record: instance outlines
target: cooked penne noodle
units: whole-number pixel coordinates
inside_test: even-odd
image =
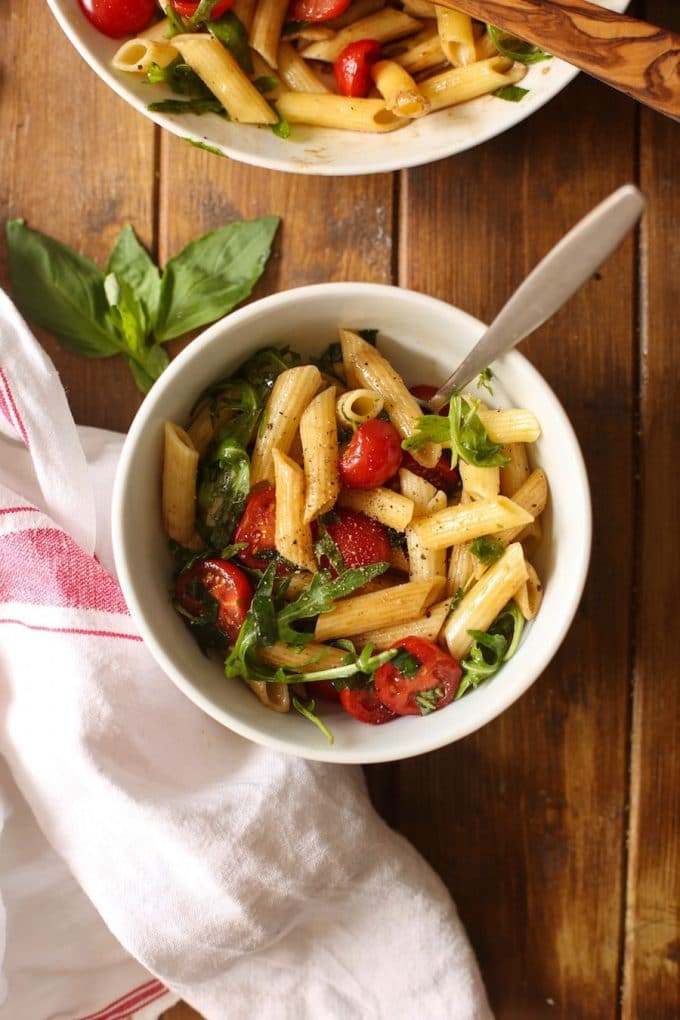
[[[475,574],[476,566],[476,559],[471,552],[467,544],[459,544],[450,548],[447,578],[447,591],[448,595],[454,595],[460,591],[464,592]]]
[[[246,679],[245,682],[265,707],[277,712],[284,713],[290,711],[290,697],[287,684],[261,681],[254,681]]]
[[[169,537],[182,545],[191,545],[195,535],[196,507],[196,489],[199,455],[186,431],[173,422],[166,421],[164,425],[164,449],[162,479],[162,515],[165,532]]]
[[[406,528],[406,538],[409,563],[410,567],[409,576],[411,580],[433,577],[438,577],[446,578],[446,548],[434,549],[429,549],[424,546],[417,530],[412,526]],[[446,494],[442,491],[437,491],[424,509],[425,514],[431,514],[441,510],[447,506]]]
[[[513,495],[512,502],[530,513],[534,520],[544,511],[548,496],[548,489],[547,478],[541,468],[534,470],[526,481]],[[499,532],[496,537],[505,545],[517,540],[527,526],[518,523],[507,531]]]
[[[330,29],[336,32],[350,24],[366,17],[385,7],[385,0],[354,0],[343,13],[325,23]]]
[[[414,506],[413,517],[419,517],[426,513],[428,504],[436,494],[437,490],[430,482],[405,468],[399,468],[399,483],[401,493],[413,502]]]
[[[468,15],[442,7],[436,6],[437,27],[443,52],[453,66],[466,66],[472,63],[477,59],[472,20]]]
[[[258,657],[267,664],[276,667],[283,666],[303,672],[314,672],[342,666],[347,658],[347,652],[341,649],[312,642],[308,643],[301,648],[296,648],[279,641],[272,645],[261,648],[258,652]]]
[[[315,571],[317,566],[314,554],[311,527],[304,521],[305,495],[305,474],[301,467],[280,450],[275,448],[273,454],[276,494],[275,543],[277,551],[287,560],[303,570]]]
[[[372,620],[377,628],[419,617],[441,592],[444,585],[443,578],[410,582],[379,591],[350,597],[337,601],[332,609],[318,617],[315,630],[315,640],[322,642],[345,636],[351,637],[365,630],[367,618]]]
[[[415,118],[425,115],[429,110],[430,104],[420,92],[416,83],[407,71],[396,62],[389,60],[382,60],[375,63],[371,69],[371,74],[376,87],[385,100],[386,108],[400,117]]]
[[[312,365],[306,365],[287,369],[277,377],[265,409],[264,417],[259,430],[251,460],[251,487],[263,480],[274,481],[273,449],[277,448],[283,453],[289,453],[303,412],[320,387],[322,378],[317,367]]]
[[[436,27],[429,27],[408,41],[407,49],[394,53],[389,57],[411,74],[435,68],[443,64],[446,59]]]
[[[379,521],[386,526],[398,531],[404,531],[412,518],[414,509],[412,501],[399,493],[387,488],[379,487],[369,490],[349,489],[341,488],[338,500],[338,506],[348,509],[359,511]]]
[[[256,0],[234,0],[231,8],[233,12],[239,19],[247,32],[250,29],[254,15],[256,4]]]
[[[250,46],[264,58],[271,67],[278,68],[278,52],[282,29],[289,4],[289,0],[258,0],[255,9],[250,26],[248,36]]]
[[[346,46],[353,42],[365,39],[371,39],[383,43],[417,32],[420,28],[420,23],[408,15],[391,7],[386,8],[352,23],[342,29],[330,40],[313,43],[302,51],[303,58],[330,62],[334,62]]]
[[[377,349],[350,330],[340,329],[339,336],[345,364],[350,363],[352,373],[363,385],[380,393],[384,401],[384,408],[402,438],[408,438],[415,430],[417,421],[422,415],[421,407],[409,391],[401,377]],[[431,467],[437,463],[441,454],[441,448],[438,444],[428,443],[412,453],[414,459],[424,466]]]
[[[338,442],[335,418],[335,387],[329,387],[318,394],[311,402],[301,416],[299,429],[302,446],[306,491],[304,510],[304,523],[308,524],[320,515],[330,510],[336,502],[340,487],[337,467],[338,455]]]
[[[496,617],[526,581],[528,573],[521,545],[513,542],[506,550],[501,558],[485,572],[481,579],[476,582],[464,596],[443,627],[442,634],[451,655],[460,660],[466,656],[473,642],[470,630],[486,631]]]
[[[480,405],[477,409],[477,413],[492,442],[506,444],[535,442],[540,436],[541,432],[540,425],[535,415],[529,410],[517,408],[510,408],[498,410],[493,410]]]
[[[177,49],[168,43],[141,36],[127,41],[121,45],[112,58],[111,63],[115,69],[145,76],[152,63],[165,68],[177,58]]]
[[[303,59],[295,48],[288,41],[281,41],[278,52],[278,70],[280,78],[288,90],[306,93],[326,93],[330,91],[315,72],[309,62]]]
[[[502,494],[511,498],[528,478],[531,472],[524,443],[509,443],[503,451],[508,459],[508,463],[500,469],[500,490]]]
[[[526,564],[528,575],[527,579],[515,594],[514,599],[523,616],[526,620],[530,620],[534,619],[538,612],[543,596],[543,588],[534,568],[528,561]]]
[[[415,17],[429,19],[436,19],[436,6],[429,0],[403,0],[403,8],[405,12]]]
[[[463,491],[467,493],[471,499],[493,499],[500,493],[500,473],[498,467],[478,467],[459,460],[458,469],[463,487]]]
[[[452,599],[447,599],[428,608],[422,616],[416,619],[393,625],[364,632],[354,637],[354,643],[361,648],[370,642],[377,651],[391,647],[398,641],[410,636],[425,638],[436,642],[450,609]]]
[[[177,35],[172,38],[172,45],[179,51],[186,62],[224,106],[233,122],[267,124],[277,123],[278,117],[267,101],[252,83],[230,52],[215,38],[207,34],[196,34]]]
[[[437,75],[419,82],[420,91],[430,102],[433,111],[459,104],[492,92],[503,86],[516,83],[526,75],[526,67],[520,64],[515,64],[508,58],[497,56],[485,61],[479,61],[465,67],[451,68]]]
[[[512,527],[523,526],[532,522],[533,515],[506,497],[499,496],[494,499],[474,501],[470,503],[447,507],[432,515],[414,520],[411,527],[416,532],[423,547],[431,549],[441,549],[463,542],[468,542],[483,535],[496,535]]]
[[[489,33],[485,30],[476,40],[475,46],[476,60],[478,61],[485,60],[497,55],[498,51]]]
[[[383,409],[383,398],[373,390],[365,389],[354,389],[341,394],[336,403],[336,414],[338,422],[342,428],[350,427],[354,430],[361,424],[378,416]]]
[[[144,38],[152,40],[167,41],[170,29],[167,18],[163,18],[138,34],[138,38]]]
[[[385,102],[381,99],[355,98],[328,93],[318,94],[291,91],[283,93],[276,101],[277,109],[290,124],[297,123],[369,133],[379,133],[391,131],[403,126],[405,121],[386,109]]]

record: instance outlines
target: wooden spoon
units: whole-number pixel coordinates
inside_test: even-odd
[[[540,47],[659,112],[680,120],[680,34],[611,11],[584,0],[435,0],[438,5],[460,11]]]

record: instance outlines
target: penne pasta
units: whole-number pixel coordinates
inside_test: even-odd
[[[282,453],[289,452],[298,429],[301,417],[307,405],[321,386],[321,376],[316,366],[307,365],[291,368],[281,373],[276,380],[265,409],[264,417],[259,429],[251,460],[251,485],[255,485],[259,482],[265,480],[273,482],[274,476],[273,449],[277,448]]]
[[[544,472],[540,469],[536,469],[518,490],[513,495],[513,503],[529,513],[534,520],[544,511],[548,496],[548,490],[547,479]],[[498,539],[505,545],[517,540],[523,533],[526,526],[518,523],[511,528],[497,534]]]
[[[246,679],[245,682],[264,706],[274,711],[281,713],[287,713],[290,709],[290,697],[287,685],[277,683],[262,681],[255,681]]]
[[[493,443],[507,444],[535,442],[540,436],[541,432],[540,425],[535,415],[530,410],[515,408],[492,410],[481,405],[477,409],[477,414]]]
[[[317,566],[314,554],[311,528],[304,519],[305,497],[305,474],[301,467],[280,450],[275,448],[273,454],[276,493],[275,544],[277,551],[289,562],[303,570],[315,571]]]
[[[359,647],[363,647],[370,642],[376,650],[381,650],[391,647],[397,642],[407,637],[420,637],[436,642],[450,610],[451,599],[447,599],[429,607],[420,618],[393,625],[364,632],[354,637],[355,644]]]
[[[177,59],[177,49],[167,42],[152,39],[148,37],[141,36],[134,39],[128,40],[121,45],[112,58],[111,63],[114,69],[145,76],[153,63],[162,68],[167,66]]]
[[[526,580],[515,594],[514,599],[523,616],[526,620],[530,620],[534,619],[538,612],[543,596],[543,590],[542,585],[535,570],[531,564],[527,562],[526,564],[528,575]]]
[[[383,99],[354,98],[327,93],[321,94],[314,94],[303,92],[285,92],[277,100],[277,109],[290,124],[299,123],[359,132],[378,133],[392,131],[404,125],[404,120],[387,110]]]
[[[500,473],[498,467],[478,467],[459,460],[458,469],[463,487],[463,491],[472,499],[492,499],[499,495],[500,489]]]
[[[386,108],[397,116],[407,118],[416,118],[424,115],[429,111],[430,103],[422,94],[413,78],[400,64],[390,60],[382,60],[375,63],[370,71],[376,87],[383,97],[385,101]]]
[[[195,535],[196,507],[196,489],[199,455],[186,431],[176,424],[166,421],[164,427],[164,448],[162,482],[162,513],[164,530],[168,536],[182,545],[189,546]]]
[[[341,649],[312,642],[308,643],[301,648],[296,648],[281,642],[277,642],[271,645],[259,649],[258,656],[262,662],[275,667],[286,667],[302,672],[316,672],[341,666],[347,660],[347,652]]]
[[[339,600],[329,612],[320,614],[315,629],[315,640],[322,642],[345,636],[352,636],[365,630],[367,619],[371,619],[378,627],[414,619],[422,615],[424,611],[441,593],[444,583],[440,578],[410,582],[383,590]]]
[[[392,7],[386,7],[377,12],[350,24],[338,31],[332,39],[313,43],[302,51],[304,58],[330,62],[334,62],[346,46],[353,42],[364,39],[371,39],[384,43],[418,31],[420,24],[416,19]]]
[[[503,453],[508,457],[508,463],[500,469],[500,490],[503,494],[511,498],[524,483],[531,473],[524,443],[514,442],[505,446]]]
[[[302,447],[306,488],[304,511],[304,523],[308,524],[322,514],[330,510],[336,502],[340,488],[337,466],[338,456],[338,442],[335,418],[335,388],[331,387],[324,390],[314,398],[303,413],[300,420],[300,436]]]
[[[281,41],[278,52],[278,70],[280,78],[288,90],[295,92],[312,93],[316,94],[330,92],[329,88],[325,85],[309,63],[298,52],[288,41]]]
[[[249,29],[248,39],[251,47],[273,68],[278,68],[278,55],[280,40],[289,0],[257,0],[255,9]]]
[[[521,506],[501,495],[494,499],[480,500],[443,509],[426,517],[419,518],[412,523],[412,529],[416,532],[423,547],[430,549],[441,549],[464,542],[468,542],[483,535],[497,535],[510,528],[521,527],[533,521],[533,515]]]
[[[464,67],[452,67],[438,75],[425,79],[419,83],[420,92],[430,101],[430,109],[433,111],[459,104],[492,92],[503,86],[517,83],[526,75],[526,69],[523,65],[515,64],[508,58],[497,56],[485,61],[479,61]]]
[[[406,497],[390,489],[379,487],[371,490],[341,489],[338,499],[338,506],[348,509],[359,511],[379,521],[383,524],[397,531],[402,531],[407,527],[413,516],[413,502]]]
[[[354,389],[341,394],[336,403],[336,414],[338,422],[343,429],[349,427],[354,430],[362,423],[378,416],[383,408],[383,398],[373,390],[363,389]]]
[[[435,6],[437,29],[442,49],[446,57],[454,67],[469,65],[477,59],[472,20],[468,15],[446,8]]]

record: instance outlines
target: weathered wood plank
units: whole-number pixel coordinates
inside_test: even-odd
[[[550,668],[515,706],[487,728],[448,749],[399,765],[398,825],[434,865],[453,892],[478,954],[498,1020],[560,1015],[599,1018],[615,1015],[618,997],[627,741],[632,518],[632,386],[634,349],[633,243],[629,241],[571,303],[522,348],[563,400],[579,435],[590,471],[595,513],[595,543],[589,583],[574,626]],[[402,190],[401,283],[443,297],[488,321],[536,262],[583,213],[618,185],[634,177],[634,104],[581,77],[542,111],[506,135],[459,158],[408,173]]]
[[[680,699],[676,634],[677,587],[680,576],[680,546],[677,535],[680,494],[677,454],[680,431],[680,379],[677,356],[677,309],[680,304],[680,244],[677,237],[680,218],[680,127],[669,120],[645,111],[641,116],[640,180],[649,202],[642,229],[641,289],[640,412],[640,533],[632,755],[628,891],[623,999],[624,1018],[676,1019],[680,1008]],[[646,16],[669,28],[680,29],[680,14],[672,0],[656,0],[647,4]]]
[[[18,0],[0,5],[0,27],[4,53],[17,55],[3,81],[0,114],[0,209],[3,221],[21,216],[33,227],[54,236],[103,265],[122,224],[132,222],[144,243],[154,245],[154,128],[103,85],[74,50],[45,6],[30,11]],[[119,358],[91,362],[62,350],[42,331],[39,337],[55,362],[68,391],[72,409],[79,423],[125,429],[140,399],[127,367]],[[9,290],[5,242],[0,243],[0,284]]]

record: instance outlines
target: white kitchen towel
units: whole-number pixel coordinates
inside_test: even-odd
[[[386,826],[370,805],[360,769],[306,761],[258,747],[217,724],[187,700],[159,670],[137,634],[115,580],[108,521],[112,475],[122,436],[74,426],[56,371],[5,295],[0,292],[0,748],[8,766],[2,789],[15,783],[54,854],[45,857],[44,892],[50,893],[48,871],[59,856],[76,882],[64,882],[64,910],[78,918],[67,951],[56,945],[51,970],[36,959],[32,988],[13,963],[30,970],[32,930],[40,929],[40,868],[31,869],[37,888],[21,899],[5,866],[0,881],[7,908],[4,1020],[70,1020],[94,1014],[97,1020],[120,1020],[126,1002],[132,1013],[149,988],[165,1009],[164,986],[211,1020],[486,1020],[491,1016],[474,956],[446,888],[412,846]],[[0,840],[0,855],[12,820],[11,812]]]

